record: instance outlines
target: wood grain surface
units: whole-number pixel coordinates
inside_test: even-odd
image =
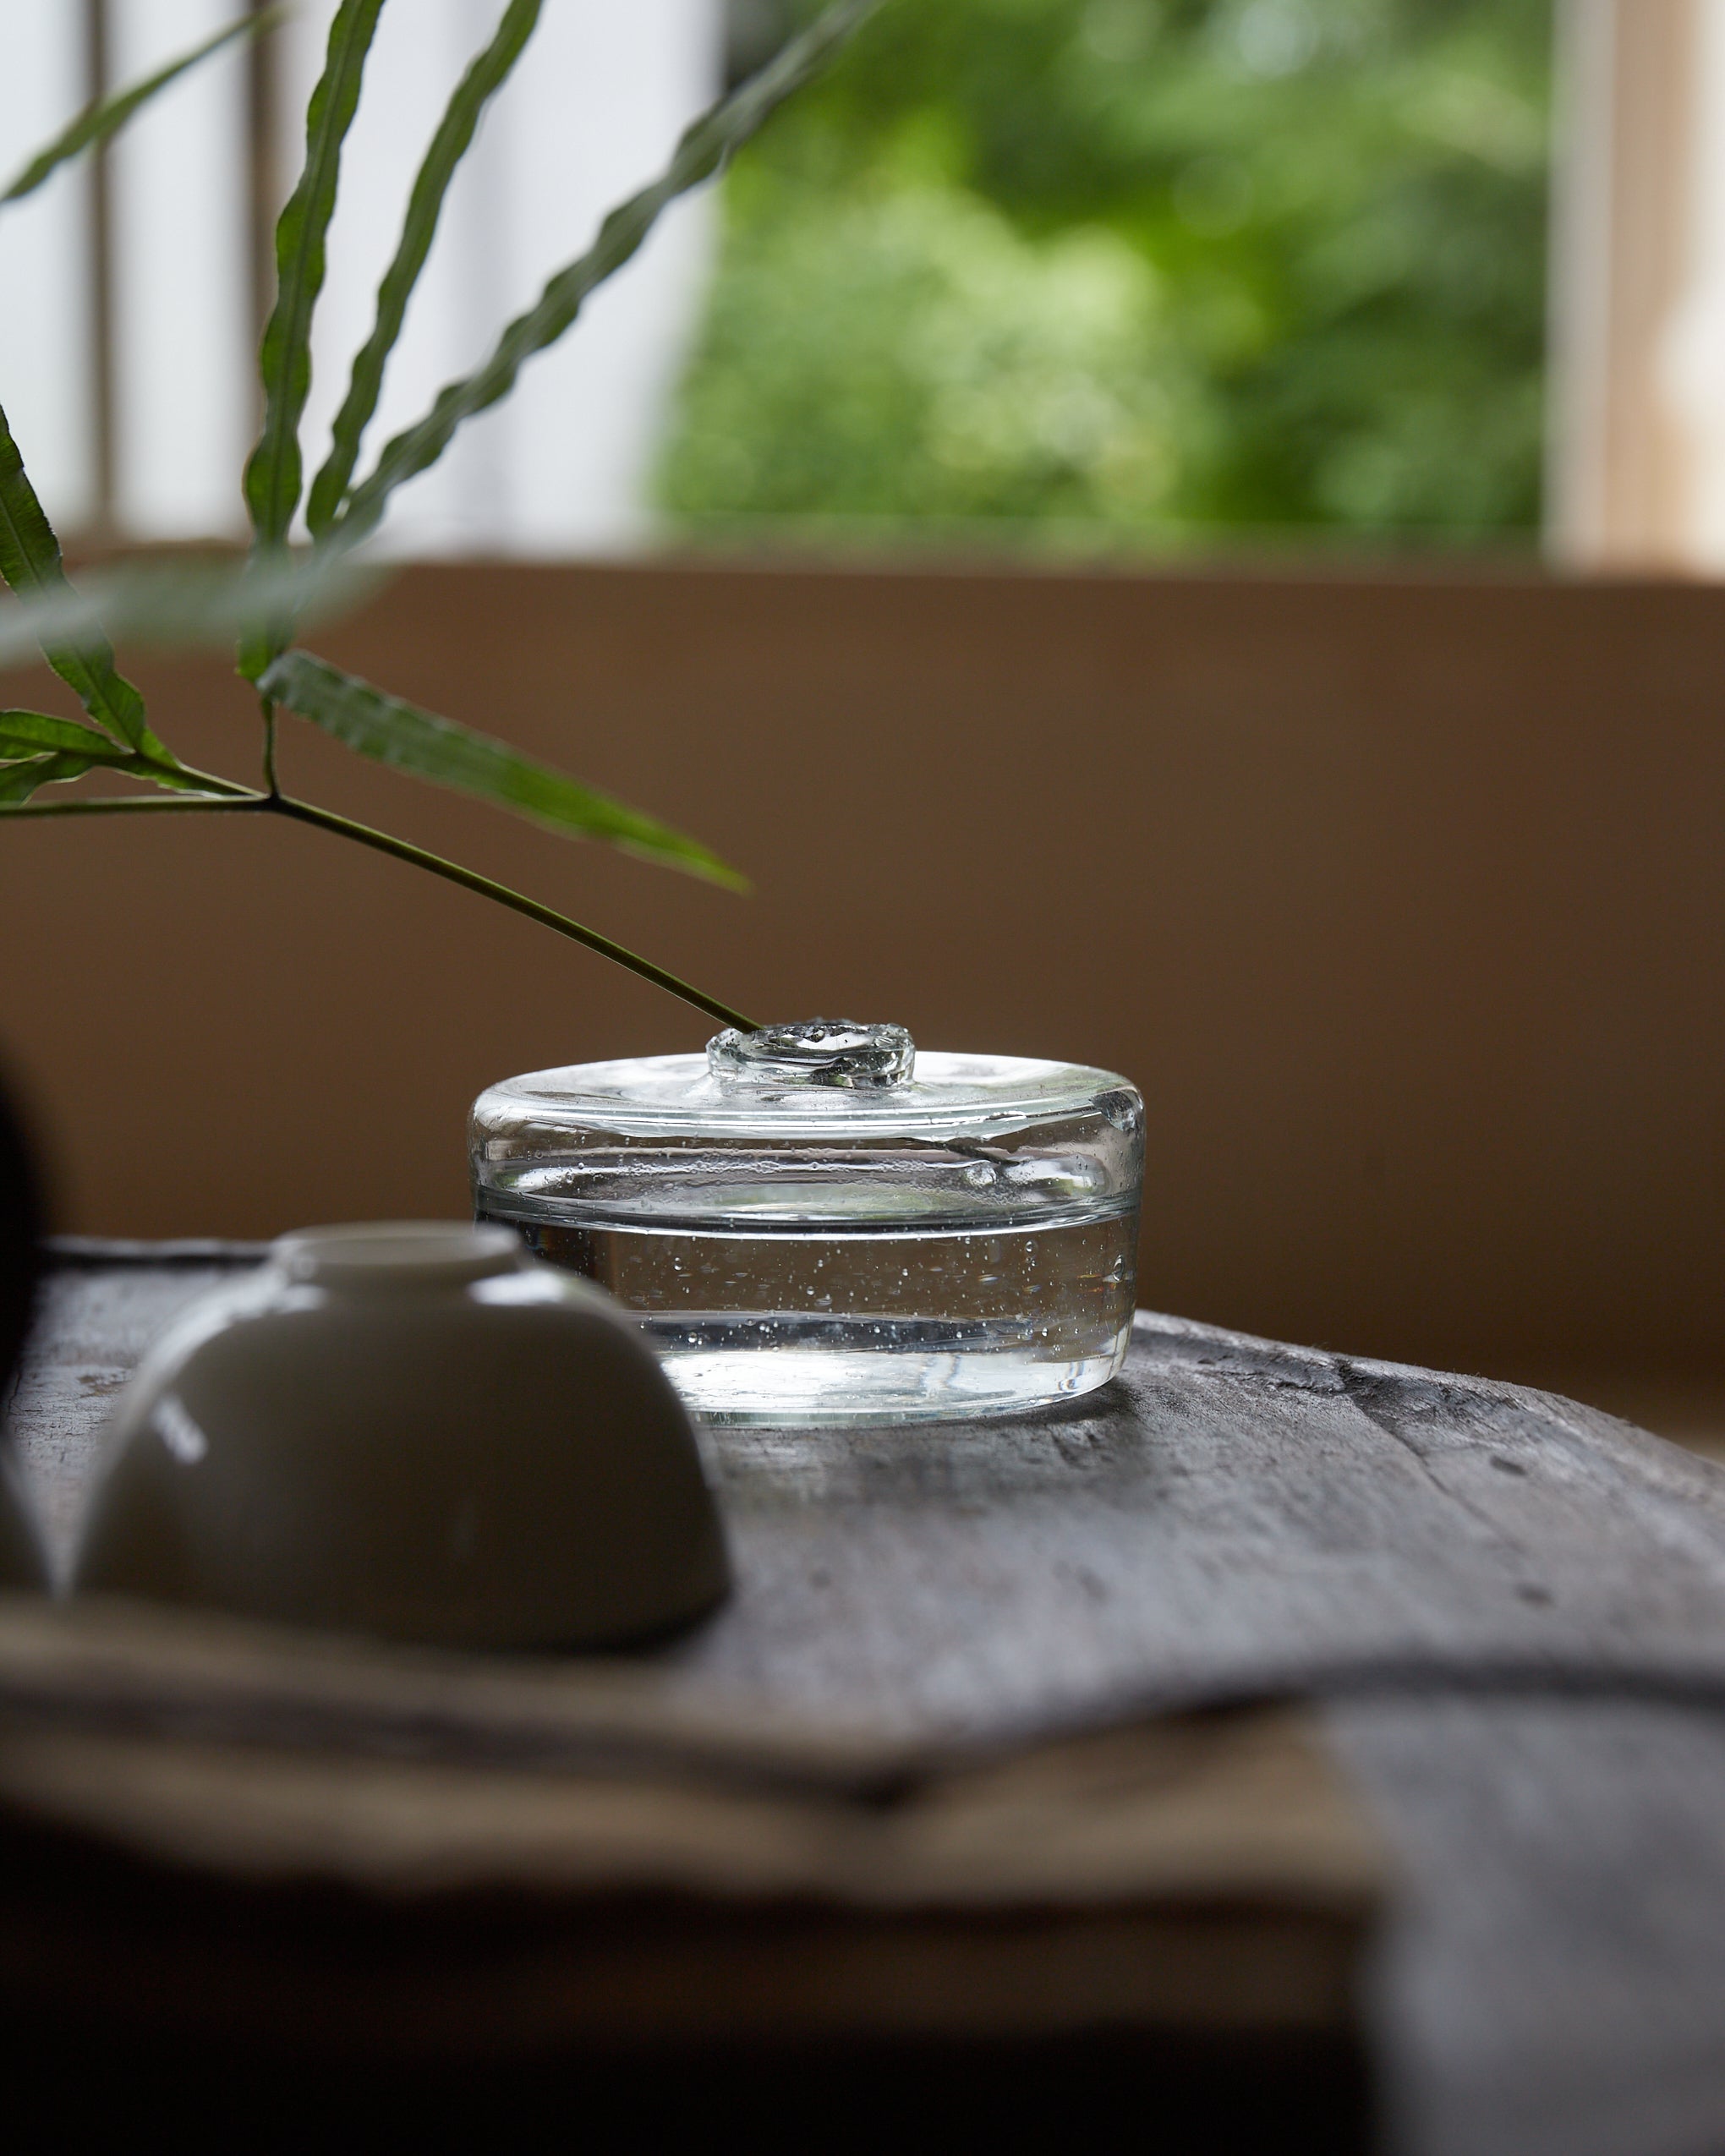
[[[1725,1676],[1725,1471],[1595,1411],[1520,1388],[1281,1346],[1140,1312],[1126,1372],[1103,1392],[1037,1415],[973,1423],[842,1430],[712,1430],[705,1437],[737,1561],[738,1591],[714,1622],[659,1655],[669,1694],[726,1694],[911,1733],[987,1732],[1264,1689],[1349,1689],[1503,1673],[1512,1689],[1542,1681],[1709,1687]],[[65,1268],[51,1280],[41,1329],[12,1406],[13,1427],[62,1550],[96,1458],[107,1404],[167,1317],[225,1273],[196,1265]]]
[[[1399,1854],[1405,1884],[1376,1973],[1371,2010],[1398,2148],[1431,2156],[1698,2156],[1725,2141],[1725,1471],[1583,1407],[1512,1387],[1294,1349],[1142,1313],[1125,1374],[1102,1393],[1043,1415],[982,1425],[709,1433],[737,1562],[738,1593],[713,1622],[646,1661],[668,1703],[738,1702],[909,1736],[973,1743],[1257,1694],[1323,1699],[1337,1744]],[[97,1454],[101,1414],[155,1327],[217,1274],[189,1266],[63,1271],[13,1409],[14,1428],[63,1539]]]

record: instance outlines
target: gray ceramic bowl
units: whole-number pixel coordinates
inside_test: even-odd
[[[115,1592],[214,1606],[247,1615],[467,1647],[588,1648],[659,1633],[696,1618],[726,1592],[727,1572],[720,1527],[686,1411],[635,1325],[596,1287],[532,1261],[509,1230],[435,1223],[315,1229],[282,1239],[266,1267],[193,1306],[154,1347],[116,1409],[107,1465],[91,1498],[73,1568],[74,1590]]]

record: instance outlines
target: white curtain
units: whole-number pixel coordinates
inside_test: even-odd
[[[548,0],[536,35],[457,176],[369,440],[370,451],[484,354],[499,328],[591,238],[602,211],[659,169],[686,122],[715,94],[720,63],[721,0]],[[125,532],[151,539],[238,534],[237,477],[255,416],[246,232],[244,59],[233,50],[185,79],[131,125],[114,152],[115,512]],[[513,400],[470,424],[437,468],[400,495],[383,537],[390,550],[550,556],[628,548],[647,533],[649,473],[682,356],[701,299],[711,227],[709,203],[680,204],[561,345],[531,364]],[[418,161],[452,86],[497,22],[502,0],[396,0],[385,9],[348,153],[317,330],[307,440],[315,469],[394,240]],[[0,220],[0,291],[27,293],[32,320],[0,310],[0,391],[58,517],[74,528],[90,509],[87,257],[81,244],[85,177],[74,172]],[[9,170],[79,103],[79,11],[66,0],[0,0],[8,95],[0,104],[0,171]],[[113,76],[130,80],[228,19],[238,0],[111,0]],[[302,0],[278,36],[285,191],[303,147],[303,116],[336,0]]]
[[[251,317],[247,227],[244,61],[232,47],[180,79],[114,140],[112,167],[115,523],[137,537],[182,539],[239,531],[234,475],[243,463],[255,409],[249,364]],[[237,13],[233,0],[123,0],[111,9],[109,63],[116,84],[131,82],[209,36]]]
[[[1563,90],[1556,178],[1552,273],[1551,518],[1552,551],[1561,561],[1582,569],[1725,572],[1725,0],[1559,0]]]
[[[1725,569],[1725,0],[1695,0],[1681,172],[1684,202],[1677,289],[1660,331],[1657,390],[1668,402],[1673,425],[1681,438],[1685,479],[1678,501],[1673,539],[1679,565],[1715,574]]]
[[[0,209],[0,400],[53,517],[64,529],[87,523],[94,501],[93,441],[89,421],[92,399],[90,290],[86,276],[87,171],[68,167],[22,205]],[[79,10],[62,1],[0,0],[0,51],[5,90],[0,101],[0,186],[7,185],[25,161],[83,102],[83,65]]]

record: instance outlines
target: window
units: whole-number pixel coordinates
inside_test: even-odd
[[[720,276],[663,477],[664,500],[693,523],[790,517],[876,528],[1208,545],[1324,532],[1383,541],[1534,543],[1540,514],[1550,27],[1549,0],[922,0],[884,13],[844,63],[745,151],[728,186]]]
[[[29,289],[48,318],[43,333],[0,320],[1,391],[58,522],[146,539],[239,535],[238,475],[255,423],[255,260],[297,166],[305,107],[336,0],[298,0],[283,28],[249,52],[233,47],[161,96],[117,140],[107,161],[106,219],[88,166],[67,172],[0,222],[0,277]],[[718,0],[549,0],[528,60],[495,102],[457,184],[387,384],[374,440],[418,414],[446,379],[475,362],[504,321],[589,240],[598,214],[651,174],[719,85],[722,22]],[[472,425],[438,469],[406,492],[390,522],[387,543],[401,551],[567,554],[632,544],[642,538],[648,470],[702,287],[712,208],[699,200],[674,209],[643,257],[594,299],[581,335],[539,361],[511,403]],[[496,24],[497,0],[416,0],[385,10],[353,136],[316,335],[308,440],[315,445],[340,398],[424,145],[462,68]],[[245,0],[0,0],[9,94],[0,113],[0,170],[9,171],[79,107],[96,76],[112,86],[135,78],[229,21]],[[247,192],[249,133],[264,167],[255,198]]]
[[[557,555],[747,535],[1154,553],[1289,544],[1531,550],[1542,533],[1572,563],[1710,570],[1725,554],[1725,0],[900,0],[742,159],[718,196],[682,205],[562,348],[534,363],[518,401],[472,426],[441,468],[404,493],[387,535],[397,550]],[[3,394],[63,527],[151,540],[238,535],[235,476],[255,420],[253,360],[272,218],[294,168],[300,115],[335,0],[305,0],[271,38],[227,52],[150,107],[96,171],[74,168],[0,222],[0,276],[34,303],[0,321]],[[722,77],[758,62],[816,0],[549,0],[528,59],[498,101],[458,182],[385,395],[380,433],[412,414],[590,233],[599,211],[654,169]],[[446,89],[496,20],[497,0],[417,0],[386,10],[358,126],[317,337],[311,439],[335,407],[420,148]],[[0,0],[10,94],[0,112],[0,167],[14,165],[102,82],[125,81],[214,30],[246,0]]]

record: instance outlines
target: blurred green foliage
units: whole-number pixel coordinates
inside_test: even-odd
[[[895,0],[827,78],[782,112],[726,181],[722,258],[660,478],[663,505],[688,519],[851,517],[904,525],[1027,519],[1038,531],[1197,539],[1320,528],[1406,540],[1531,535],[1539,513],[1551,0]],[[758,0],[747,22],[781,30],[798,8]]]

